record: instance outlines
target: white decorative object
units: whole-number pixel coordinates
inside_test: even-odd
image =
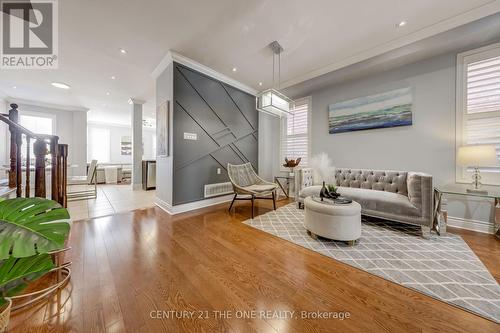
[[[361,206],[355,201],[349,204],[328,204],[315,201],[312,197],[305,198],[305,228],[311,233],[313,237],[319,236],[335,240],[351,242],[357,240],[361,235]]]
[[[316,183],[320,183],[324,181],[327,184],[335,184],[335,168],[332,164],[330,159],[326,153],[322,152],[322,153],[316,155],[311,158],[309,165],[313,170],[313,179],[316,180]]]
[[[184,140],[192,140],[196,141],[197,139],[197,133],[192,133],[184,132],[183,134]]]

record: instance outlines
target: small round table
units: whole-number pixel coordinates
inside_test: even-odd
[[[355,244],[355,242],[361,235],[361,208],[360,204],[354,201],[348,204],[339,204],[329,201],[320,201],[320,198],[307,197],[304,202],[305,210],[305,226],[311,236],[316,239],[319,236],[334,240],[345,241],[351,246]]]

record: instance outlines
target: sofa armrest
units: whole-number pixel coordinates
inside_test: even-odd
[[[296,170],[295,181],[296,196],[298,196],[300,191],[304,188],[310,186],[314,185],[313,169],[311,168],[302,168],[298,170]]]
[[[422,218],[429,221],[429,225],[433,224],[432,223],[433,207],[433,185],[432,176],[427,174],[414,172],[408,172],[407,187],[409,200],[414,206],[420,210]]]

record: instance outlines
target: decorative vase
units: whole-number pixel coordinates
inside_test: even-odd
[[[289,177],[294,177],[294,168],[292,167],[290,168]]]
[[[336,192],[329,192],[330,198],[334,199],[338,199],[336,198],[340,197],[340,194]]]
[[[7,303],[1,308],[0,309],[0,333],[3,333],[7,331],[7,328],[9,323],[12,301],[10,298],[5,298],[5,299]]]
[[[321,190],[320,191],[320,196],[322,202],[324,198],[330,198],[329,192],[325,184],[325,181],[323,181]]]

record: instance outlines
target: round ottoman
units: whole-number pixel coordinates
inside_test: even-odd
[[[326,201],[322,202],[317,198],[307,197],[304,202],[305,210],[305,226],[313,238],[320,236],[334,240],[345,241],[350,245],[354,245],[354,243],[361,235],[361,208],[360,204],[354,201],[349,204],[333,204]]]

